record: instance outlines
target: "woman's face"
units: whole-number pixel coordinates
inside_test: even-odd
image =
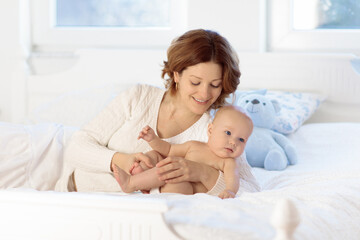
[[[175,81],[178,85],[178,89],[176,93],[177,96],[184,105],[193,113],[201,115],[209,109],[210,107],[217,99],[220,96],[222,88],[222,68],[219,64],[212,62],[206,62],[204,63],[200,63],[189,67],[184,70],[181,75],[177,72],[174,73]]]

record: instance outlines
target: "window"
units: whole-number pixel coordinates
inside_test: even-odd
[[[104,47],[162,47],[167,46],[174,37],[182,33],[186,28],[186,1],[168,0],[61,0],[32,0],[32,17],[33,23],[32,36],[33,44],[38,48],[51,48]]]
[[[315,1],[303,0],[293,0],[293,28],[296,30],[304,30],[327,29],[360,29],[360,2],[357,0],[319,0]]]
[[[270,0],[269,13],[268,38],[269,36],[268,49],[271,51],[294,51],[343,52],[354,52],[359,53],[360,31],[360,1],[356,0],[290,0],[286,1],[280,0]]]
[[[170,0],[104,0],[100,1],[94,0],[90,0],[86,1],[82,0],[56,0],[55,19],[55,27],[130,27],[134,28],[143,27],[170,27],[169,15],[170,11]]]

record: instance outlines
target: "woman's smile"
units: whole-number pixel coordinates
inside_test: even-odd
[[[210,100],[201,100],[194,97],[192,98],[197,102],[201,104],[205,104]]]

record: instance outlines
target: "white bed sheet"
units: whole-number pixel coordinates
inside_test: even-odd
[[[173,225],[175,230],[186,239],[274,239],[275,231],[270,222],[276,204],[285,198],[291,199],[295,204],[300,214],[301,222],[295,232],[295,239],[360,239],[360,177],[360,123],[325,123],[323,124],[310,124],[302,127],[290,137],[298,150],[299,158],[299,163],[284,170],[277,172],[256,168],[254,172],[262,188],[262,192],[256,193],[244,192],[239,198],[223,200],[203,194],[198,194],[191,196],[174,195],[168,196],[157,196],[167,199],[170,209],[165,215],[166,220]]]
[[[360,123],[322,123],[304,125],[295,133],[289,136],[298,150],[299,158],[298,164],[287,168],[283,171],[273,172],[255,168],[254,173],[262,188],[262,192],[256,193],[243,192],[238,198],[224,200],[204,194],[198,194],[191,196],[176,194],[164,194],[152,195],[132,194],[128,196],[111,195],[112,198],[147,199],[164,199],[170,209],[164,213],[165,221],[172,226],[179,235],[186,239],[272,239],[275,235],[275,231],[270,222],[275,205],[284,198],[289,198],[294,202],[300,213],[301,222],[295,233],[295,239],[360,239],[360,171]],[[20,125],[0,124],[0,142],[3,152],[9,154],[1,159],[0,166],[1,180],[5,176],[8,184],[19,176],[19,181],[12,185],[5,185],[5,187],[18,187],[33,188],[39,190],[51,190],[60,173],[61,163],[60,159],[62,155],[63,147],[74,129],[50,124],[21,127]],[[91,200],[92,194],[75,193],[82,196]],[[14,164],[9,164],[10,159],[14,160]],[[17,135],[16,141],[13,137],[13,133]],[[29,177],[23,178],[22,173]],[[12,175],[5,174],[14,171]],[[44,185],[44,180],[50,182]],[[19,166],[26,166],[24,170]],[[54,192],[50,194],[64,194]]]

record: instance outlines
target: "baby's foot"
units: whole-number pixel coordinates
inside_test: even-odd
[[[144,171],[144,170],[140,163],[136,162],[135,162],[130,169],[130,175],[133,175],[138,174]]]
[[[130,180],[131,176],[129,175],[123,170],[116,165],[114,163],[113,168],[113,170],[114,176],[116,180],[120,186],[123,192],[128,193],[134,192],[136,189],[132,187],[131,188]]]

